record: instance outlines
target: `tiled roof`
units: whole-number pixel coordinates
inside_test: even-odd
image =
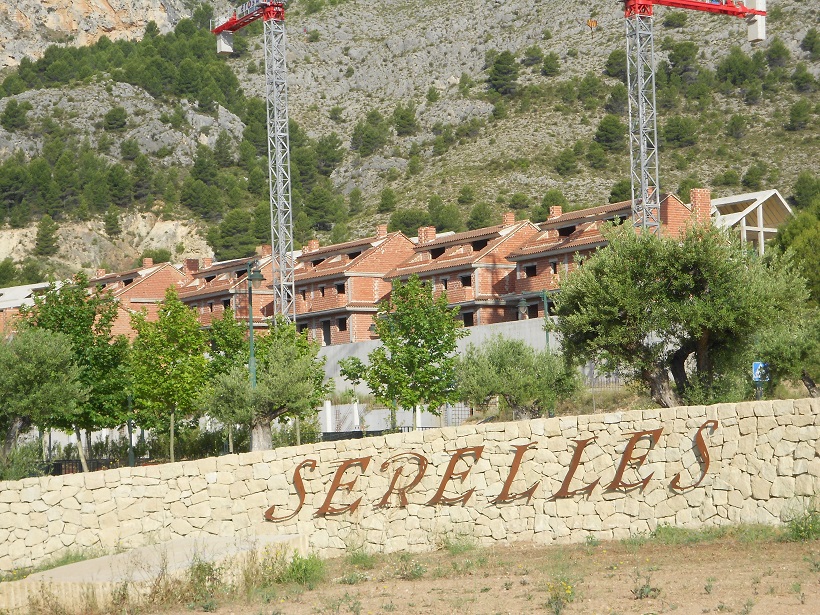
[[[446,238],[447,241],[435,241],[423,244],[415,247],[416,255],[386,275],[388,279],[436,271],[445,271],[474,264],[497,250],[499,246],[518,231],[528,226],[535,229],[534,225],[528,221],[522,221],[508,226],[498,225],[484,229],[455,234]],[[471,241],[488,237],[488,245],[476,252],[470,252],[462,256],[462,249],[468,246]],[[443,248],[443,244],[450,244],[442,255],[432,260],[417,260],[432,248],[438,247]]]
[[[102,276],[92,278],[89,280],[89,284],[93,285],[110,283],[120,279],[132,277],[144,277],[152,273],[168,263],[160,263],[149,267],[141,267],[121,272],[108,273]]]
[[[570,235],[566,237],[555,236],[556,230],[552,229],[544,230],[520,248],[508,256],[509,260],[514,261],[544,253],[570,250],[605,242],[606,240],[600,231],[600,225],[598,221],[592,221],[583,224]]]
[[[334,244],[317,248],[308,252],[303,251],[301,256],[296,260],[301,261],[309,261],[314,260],[318,256],[323,256],[326,258],[331,254],[344,253],[353,249],[367,246],[371,247],[387,239],[392,233],[384,237],[373,236],[350,241],[338,244]]]
[[[618,213],[623,211],[630,214],[632,204],[630,200],[606,205],[578,210],[565,213],[558,217],[552,218],[538,224],[542,229],[549,228],[555,228],[566,225],[568,223],[578,222],[588,218],[595,218]]]

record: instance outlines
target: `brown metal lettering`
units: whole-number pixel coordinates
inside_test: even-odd
[[[598,484],[601,479],[597,479],[591,483],[579,489],[570,491],[569,487],[580,462],[584,450],[589,443],[595,441],[597,437],[593,437],[583,440],[575,440],[576,448],[570,463],[570,466],[561,487],[549,500],[552,501],[562,498],[569,498],[579,494],[588,495]]]
[[[299,504],[295,511],[289,515],[282,517],[273,517],[275,505],[271,506],[264,514],[265,521],[273,522],[280,522],[288,520],[296,516],[300,511],[304,504],[306,495],[306,490],[300,473],[303,468],[308,467],[314,471],[318,463],[312,459],[307,459],[299,464],[296,468],[294,472],[293,480],[296,491],[299,498]]]
[[[443,495],[448,482],[453,478],[458,478],[463,482],[472,468],[472,466],[461,472],[455,473],[454,470],[456,463],[465,456],[472,456],[477,463],[483,451],[484,446],[471,447],[458,449],[454,452],[438,489],[427,505],[433,505],[442,504],[451,505],[459,503],[465,504],[476,489],[471,489],[461,496],[453,497],[446,497]]]
[[[663,428],[652,430],[635,432],[630,439],[626,446],[619,465],[612,483],[607,487],[607,491],[613,491],[620,489],[627,491],[637,488],[644,489],[654,473],[635,483],[624,483],[622,479],[628,464],[632,464],[635,470],[638,470],[647,457],[649,452],[658,441],[663,429]],[[650,441],[649,446],[646,452],[634,458],[633,456],[634,449],[639,440],[649,435]]]
[[[380,501],[374,507],[381,508],[388,505],[390,497],[393,493],[398,494],[401,507],[406,507],[408,504],[407,492],[413,489],[422,480],[429,462],[423,455],[411,452],[397,454],[390,458],[381,465],[380,470],[383,472],[388,469],[391,461],[403,457],[414,457],[417,461],[417,471],[415,476],[411,482],[405,486],[396,488],[396,484],[402,475],[402,471],[405,465],[398,467],[394,473],[389,488]]]
[[[344,488],[348,493],[351,492],[355,484],[357,477],[345,483],[341,482],[344,474],[347,469],[358,465],[363,473],[366,470],[372,457],[368,457],[352,459],[344,461],[338,469],[330,486],[328,494],[324,502],[314,515],[317,516],[324,516],[328,514],[334,515],[346,512],[354,512],[360,503],[362,498],[360,497],[351,504],[335,508],[331,506],[331,502],[334,495],[340,488]]]
[[[710,465],[710,457],[707,446],[703,437],[703,431],[710,428],[713,434],[718,425],[718,420],[709,420],[702,424],[695,435],[695,446],[702,461],[702,473],[699,479],[692,485],[685,487],[680,487],[680,473],[676,474],[669,486],[674,490],[682,492],[688,490],[698,487],[705,477]]]
[[[527,444],[514,446],[515,453],[509,474],[498,497],[490,502],[494,504],[508,503],[525,497],[528,505],[536,489],[539,485],[541,481],[537,481],[525,491],[517,494],[510,494],[511,487],[521,463],[523,456],[527,450],[536,445],[535,441]]]

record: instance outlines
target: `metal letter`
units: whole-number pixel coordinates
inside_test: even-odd
[[[308,459],[299,464],[296,468],[294,472],[293,482],[299,499],[299,505],[294,512],[289,515],[282,517],[273,517],[275,505],[271,506],[264,514],[265,520],[272,522],[280,522],[288,520],[296,516],[300,511],[305,502],[306,490],[300,472],[304,467],[308,467],[312,470],[315,470],[317,464],[316,460]]]
[[[443,494],[449,480],[453,478],[458,478],[463,482],[472,468],[472,466],[461,472],[456,473],[454,470],[456,463],[465,456],[472,456],[477,463],[483,451],[484,446],[473,447],[457,449],[453,454],[437,491],[431,500],[427,502],[427,505],[433,505],[442,504],[451,505],[459,503],[465,504],[476,489],[471,489],[461,496],[451,497],[445,497]]]
[[[509,493],[525,452],[532,447],[537,445],[534,441],[524,445],[515,445],[515,455],[511,467],[510,472],[498,497],[491,501],[494,504],[498,504],[511,502],[526,497],[528,505],[536,489],[541,481],[537,481],[525,491],[520,493],[514,494]]]
[[[570,491],[569,487],[576,471],[580,463],[580,460],[584,450],[589,443],[595,441],[597,437],[592,437],[587,439],[574,441],[577,445],[571,461],[569,469],[560,489],[550,499],[551,502],[560,498],[569,498],[579,494],[589,495],[598,484],[601,479],[597,479],[591,483],[579,489]]]
[[[680,473],[676,474],[669,486],[674,490],[682,492],[687,490],[696,488],[704,479],[709,468],[710,462],[710,456],[702,434],[704,430],[711,429],[713,434],[718,425],[718,420],[708,420],[699,428],[695,435],[695,447],[702,461],[702,473],[699,479],[693,484],[687,487],[680,487]]]
[[[351,504],[336,508],[331,507],[331,502],[334,495],[340,488],[344,488],[348,493],[353,490],[357,477],[347,482],[342,483],[342,477],[347,469],[356,466],[360,466],[362,473],[366,470],[372,457],[368,457],[352,459],[342,462],[336,473],[332,482],[327,496],[324,502],[314,515],[317,516],[324,516],[328,514],[334,515],[346,512],[354,512],[358,506],[362,498],[360,497]]]
[[[637,470],[645,460],[649,452],[657,442],[664,428],[659,429],[637,432],[633,434],[626,446],[619,465],[612,483],[607,487],[607,491],[614,491],[621,488],[627,491],[637,488],[643,490],[654,473],[635,483],[624,483],[622,479],[628,463],[634,463],[634,469]],[[650,441],[649,446],[646,452],[636,457],[632,457],[637,441],[649,435]]]
[[[388,489],[381,500],[374,507],[381,508],[388,505],[390,496],[394,493],[399,494],[400,507],[406,507],[408,503],[407,492],[414,488],[422,480],[429,462],[423,455],[412,452],[407,452],[395,455],[387,460],[381,465],[380,470],[383,472],[389,468],[390,462],[396,459],[407,456],[417,459],[417,471],[411,482],[405,486],[396,488],[396,484],[402,475],[402,470],[406,466],[402,465],[396,469]]]

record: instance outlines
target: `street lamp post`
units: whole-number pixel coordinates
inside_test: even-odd
[[[255,260],[247,262],[248,311],[249,341],[249,358],[248,365],[251,388],[256,388],[256,363],[254,343],[253,304],[253,288],[259,288],[264,279],[263,275],[258,267],[258,262]]]

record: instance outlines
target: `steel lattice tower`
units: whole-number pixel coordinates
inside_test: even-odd
[[[295,302],[292,217],[287,92],[285,10],[284,2],[272,2],[264,0],[251,0],[234,9],[233,14],[221,20],[211,31],[217,35],[217,52],[228,54],[233,51],[233,33],[259,19],[264,21],[264,34],[268,161],[272,251],[272,275],[274,296],[273,314],[282,316],[289,322],[295,322]]]
[[[274,314],[283,316],[290,322],[295,322],[295,301],[293,247],[293,221],[291,201],[291,186],[289,156],[289,138],[287,92],[286,36],[283,6],[280,14],[264,20],[266,95],[268,144],[269,184],[272,246],[273,257],[272,261],[274,300]]]
[[[654,70],[654,47],[652,27],[652,15],[641,14],[637,11],[626,19],[627,43],[627,74],[629,97],[629,128],[633,225],[654,234],[659,234],[660,226],[659,177],[657,145],[656,94]]]

